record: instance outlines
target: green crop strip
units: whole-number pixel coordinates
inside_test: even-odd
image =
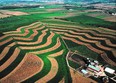
[[[7,54],[5,56],[0,62],[0,65],[2,65],[11,57],[14,52],[15,48],[16,50],[16,45],[12,47],[11,47]],[[3,50],[4,50],[4,49],[3,48]]]
[[[50,63],[49,59],[44,56],[40,56],[42,57],[38,56],[41,58],[44,63],[43,69],[40,71],[42,72],[40,72],[26,80],[21,83],[33,83],[39,79],[43,77],[48,73],[49,73],[51,67],[51,63]]]

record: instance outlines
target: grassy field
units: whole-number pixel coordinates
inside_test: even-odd
[[[97,18],[84,15],[80,15],[80,16],[69,17],[67,18],[63,18],[63,20],[74,22],[81,23],[79,24],[92,26],[98,27],[102,27],[111,29],[115,29],[116,23],[114,22],[105,21],[101,19]]]

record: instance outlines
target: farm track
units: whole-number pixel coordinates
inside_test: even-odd
[[[63,47],[59,37],[58,34],[55,33],[51,31],[47,28],[41,23],[39,22],[37,22],[30,25],[21,27],[19,28],[15,31],[4,32],[0,37],[0,48],[4,48],[0,51],[0,60],[4,60],[2,62],[1,70],[0,68],[1,73],[0,80],[1,83],[9,83],[13,82],[14,83],[19,82],[23,82],[30,79],[31,78],[33,79],[33,76],[36,76],[36,74],[42,73],[43,71],[43,77],[34,77],[35,80],[30,80],[34,82],[46,81],[46,82],[55,78],[58,72],[62,70],[59,70],[59,63],[56,59],[56,57],[60,57],[66,53],[64,47]],[[43,70],[46,65],[50,65],[51,63],[50,69],[48,68],[46,73],[44,73]],[[46,57],[50,63],[50,64],[44,60]],[[64,74],[60,76],[63,77],[66,75]],[[60,80],[62,79],[61,77]]]
[[[105,32],[104,28],[103,31],[104,29],[103,33],[102,30],[98,28],[94,29],[95,28],[81,28],[73,27],[73,29],[71,25],[69,28],[69,26],[67,27],[63,25],[59,26],[60,25],[49,25],[48,28],[54,32],[57,32],[55,33],[60,34],[63,39],[70,40],[80,45],[84,45],[88,47],[91,50],[99,54],[104,53],[105,53],[104,57],[103,54],[101,57],[107,62],[112,65],[116,66],[116,62],[111,58],[116,58],[116,44],[112,43],[112,39],[116,41],[116,39],[115,35],[116,31],[112,31],[108,29],[105,31],[109,31],[108,30],[112,32],[108,33],[110,32]],[[104,44],[100,42],[105,42],[105,44]],[[109,54],[108,51],[109,52],[111,52],[110,56]]]

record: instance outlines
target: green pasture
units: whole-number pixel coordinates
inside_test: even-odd
[[[66,20],[67,21],[79,23],[79,24],[92,26],[99,27],[103,27],[113,29],[115,29],[116,23],[114,22],[105,21],[105,20],[93,17],[84,15],[79,15],[81,16],[76,16],[72,17],[64,18],[61,20]]]

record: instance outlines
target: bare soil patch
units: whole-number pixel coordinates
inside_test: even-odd
[[[87,78],[83,76],[78,72],[77,71],[75,72],[74,70],[70,69],[70,71],[72,79],[72,83],[97,83],[97,82],[89,78]]]
[[[27,13],[22,12],[18,11],[14,11],[6,10],[0,10],[0,13],[4,15],[11,15],[12,16],[13,15],[18,16],[23,15],[27,15]]]
[[[24,80],[25,80],[39,72],[40,72],[43,67],[43,61],[37,56],[33,54],[30,54],[30,53],[26,55],[22,61],[18,66],[17,68],[16,66],[16,69],[0,81],[2,82],[0,83],[12,83],[10,82],[14,83],[17,83],[18,81],[18,83]]]

